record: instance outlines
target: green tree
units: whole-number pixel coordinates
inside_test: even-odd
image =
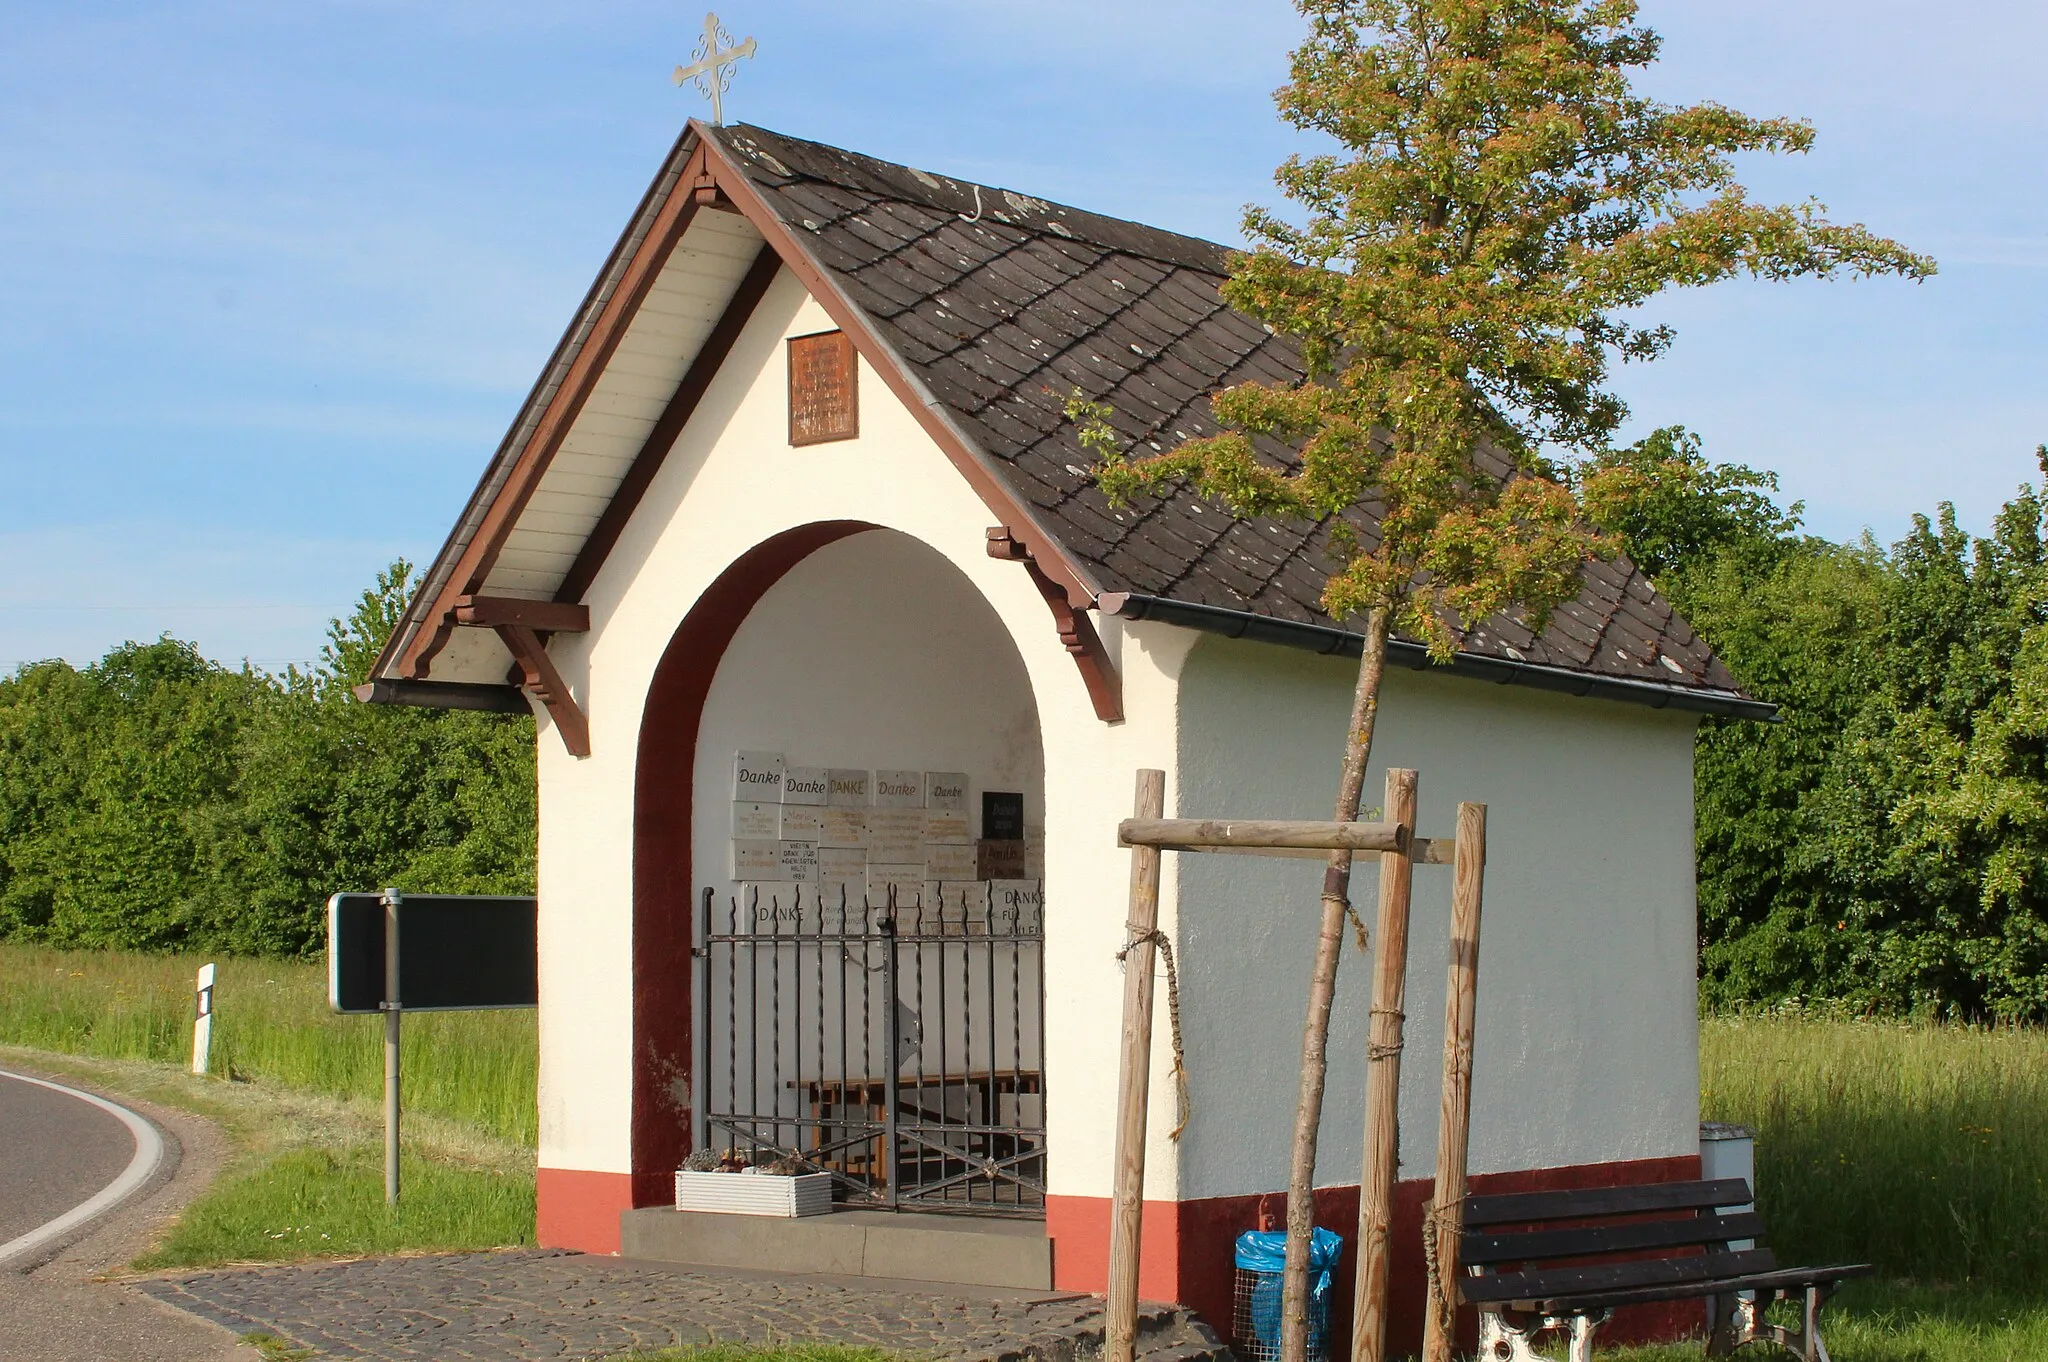
[[[348,619],[331,618],[316,675],[325,684],[349,687],[365,683],[377,658],[401,619],[416,586],[413,564],[401,556],[377,574],[374,586],[364,591]]]
[[[0,678],[0,936],[72,946],[294,955],[315,953],[323,944],[325,897],[336,889],[398,884],[424,892],[531,892],[534,876],[533,722],[525,717],[365,706],[348,692],[381,647],[411,588],[410,567],[400,560],[380,575],[346,619],[333,619],[319,668],[276,676],[212,664],[193,645],[171,639],[123,645],[83,670],[55,660]]]
[[[1627,556],[1662,587],[1683,574],[1733,553],[1773,560],[1797,536],[1804,510],[1803,502],[1782,510],[1774,500],[1779,490],[1778,475],[1741,465],[1711,462],[1702,455],[1700,439],[1680,425],[1658,429],[1632,446],[1596,452],[1582,462],[1558,470],[1567,483],[1576,487],[1612,482],[1627,494],[1603,496],[1596,508],[1600,528],[1616,536]]]
[[[1225,298],[1299,345],[1308,376],[1297,383],[1240,383],[1213,399],[1222,433],[1151,456],[1131,457],[1113,413],[1080,397],[1072,409],[1112,498],[1129,500],[1181,481],[1242,519],[1278,516],[1328,523],[1338,532],[1322,605],[1335,620],[1363,617],[1364,649],[1334,816],[1353,819],[1360,803],[1388,634],[1401,627],[1447,659],[1464,628],[1516,606],[1539,629],[1549,609],[1575,593],[1582,562],[1605,547],[1581,519],[1581,498],[1598,519],[1635,493],[1631,479],[1594,474],[1573,491],[1544,473],[1543,451],[1600,451],[1627,411],[1607,385],[1611,358],[1652,360],[1672,343],[1670,329],[1636,321],[1634,310],[1664,290],[1731,278],[1932,273],[1932,262],[1860,227],[1828,223],[1818,207],[1752,203],[1734,177],[1735,153],[1806,151],[1814,134],[1803,121],[1752,118],[1712,103],[1673,108],[1638,94],[1631,75],[1656,60],[1658,37],[1636,24],[1635,0],[1297,0],[1311,28],[1276,99],[1284,120],[1334,141],[1339,150],[1289,159],[1275,177],[1302,219],[1254,207],[1244,223],[1254,248],[1236,259]],[[1302,1362],[1307,1340],[1307,1252],[1330,1007],[1341,940],[1350,857],[1337,853],[1326,870],[1290,1168],[1283,1358]]]

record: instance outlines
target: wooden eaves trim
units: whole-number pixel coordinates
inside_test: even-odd
[[[679,175],[678,189],[667,196],[596,319],[589,334],[463,550],[391,671],[408,679],[426,679],[433,657],[446,643],[457,622],[453,610],[458,599],[480,592],[506,541],[623,338],[637,310],[697,211],[700,195],[682,190],[702,178],[708,165],[702,137]]]
[[[980,497],[1004,522],[1006,537],[1051,608],[1063,644],[1075,658],[1097,716],[1110,723],[1122,720],[1120,682],[1098,634],[1084,612],[1096,605],[1096,588],[1006,485],[831,276],[820,266],[728,153],[693,119],[694,147],[562,381],[405,646],[384,674],[422,682],[456,626],[486,621],[459,617],[458,604],[481,591],[499,554],[669,256],[700,206],[737,212],[751,223],[766,243],[557,590],[557,603],[578,604],[779,268],[789,267]],[[584,719],[546,657],[541,633],[524,624],[498,628],[528,687],[557,713],[566,742]]]

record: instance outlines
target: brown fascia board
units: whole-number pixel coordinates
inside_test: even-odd
[[[632,260],[663,210],[676,197],[701,139],[693,126],[679,136],[662,168],[654,178],[573,317],[472,494],[371,673],[373,677],[396,678],[401,666],[447,626],[446,617],[454,594],[449,590],[467,547],[474,542],[515,471],[549,405],[593,337]]]
[[[1016,498],[986,455],[876,329],[865,313],[776,211],[711,129],[692,119],[689,129],[703,138],[709,172],[730,201],[781,256],[783,260],[964,477],[986,505],[1024,547],[1034,562],[1065,591],[1072,608],[1092,608],[1100,590],[1026,505]]]

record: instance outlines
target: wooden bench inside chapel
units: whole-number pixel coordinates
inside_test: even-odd
[[[1720,1357],[1751,1341],[1773,1342],[1807,1362],[1832,1362],[1819,1332],[1819,1312],[1843,1280],[1873,1272],[1871,1264],[1781,1268],[1769,1247],[1746,1180],[1729,1179],[1466,1197],[1459,1241],[1459,1296],[1480,1311],[1479,1358],[1487,1362],[1542,1362],[1533,1344],[1538,1334],[1554,1329],[1569,1336],[1571,1362],[1591,1362],[1593,1333],[1620,1306],[1699,1298],[1711,1303],[1707,1356]],[[1767,1318],[1771,1305],[1793,1302],[1798,1320],[1786,1325]]]

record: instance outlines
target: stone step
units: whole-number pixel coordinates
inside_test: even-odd
[[[1046,1291],[1052,1288],[1051,1246],[1042,1221],[955,1215],[877,1211],[842,1211],[824,1215],[790,1218],[673,1210],[652,1206],[621,1214],[621,1255],[628,1258],[713,1267],[949,1283]]]

